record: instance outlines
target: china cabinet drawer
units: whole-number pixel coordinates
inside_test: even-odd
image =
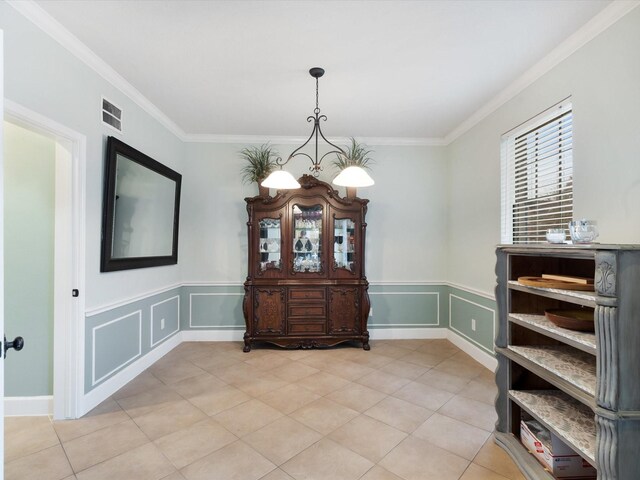
[[[326,290],[323,288],[290,288],[288,298],[290,302],[318,301],[324,301],[326,298]]]
[[[322,318],[326,316],[326,304],[312,304],[292,305],[290,304],[288,308],[288,317],[311,317]]]
[[[289,322],[289,334],[295,334],[299,335],[310,334],[325,334],[326,330],[326,323],[323,319],[319,321],[297,322]]]

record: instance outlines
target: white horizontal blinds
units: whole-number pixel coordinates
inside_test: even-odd
[[[506,243],[537,243],[546,241],[546,231],[550,228],[566,228],[573,215],[573,198],[572,113],[570,104],[565,103],[540,116],[514,132],[503,137],[502,159],[503,173],[503,199],[502,203],[503,225],[502,240]]]

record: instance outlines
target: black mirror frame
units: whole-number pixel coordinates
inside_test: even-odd
[[[107,140],[103,205],[100,272],[105,272],[170,265],[177,264],[178,260],[178,241],[180,196],[182,175],[114,137],[109,136]],[[115,199],[117,158],[118,153],[142,166],[174,181],[176,184],[174,206],[174,214],[172,248],[172,255],[162,256],[132,257],[124,258],[112,258],[113,225],[115,209]]]

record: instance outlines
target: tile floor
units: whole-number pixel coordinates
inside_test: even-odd
[[[5,454],[5,479],[10,480],[96,480],[100,479],[137,480],[516,480],[524,479],[508,456],[492,442],[495,414],[492,404],[496,391],[492,374],[446,340],[373,341],[370,353],[347,345],[327,350],[285,350],[264,346],[243,354],[240,342],[183,343],[80,420],[51,422],[48,417],[15,417],[6,419]]]

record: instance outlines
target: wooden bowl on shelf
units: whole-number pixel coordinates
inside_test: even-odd
[[[563,328],[580,331],[591,332],[595,332],[594,313],[592,310],[584,309],[551,309],[545,311],[546,318],[557,326]]]

